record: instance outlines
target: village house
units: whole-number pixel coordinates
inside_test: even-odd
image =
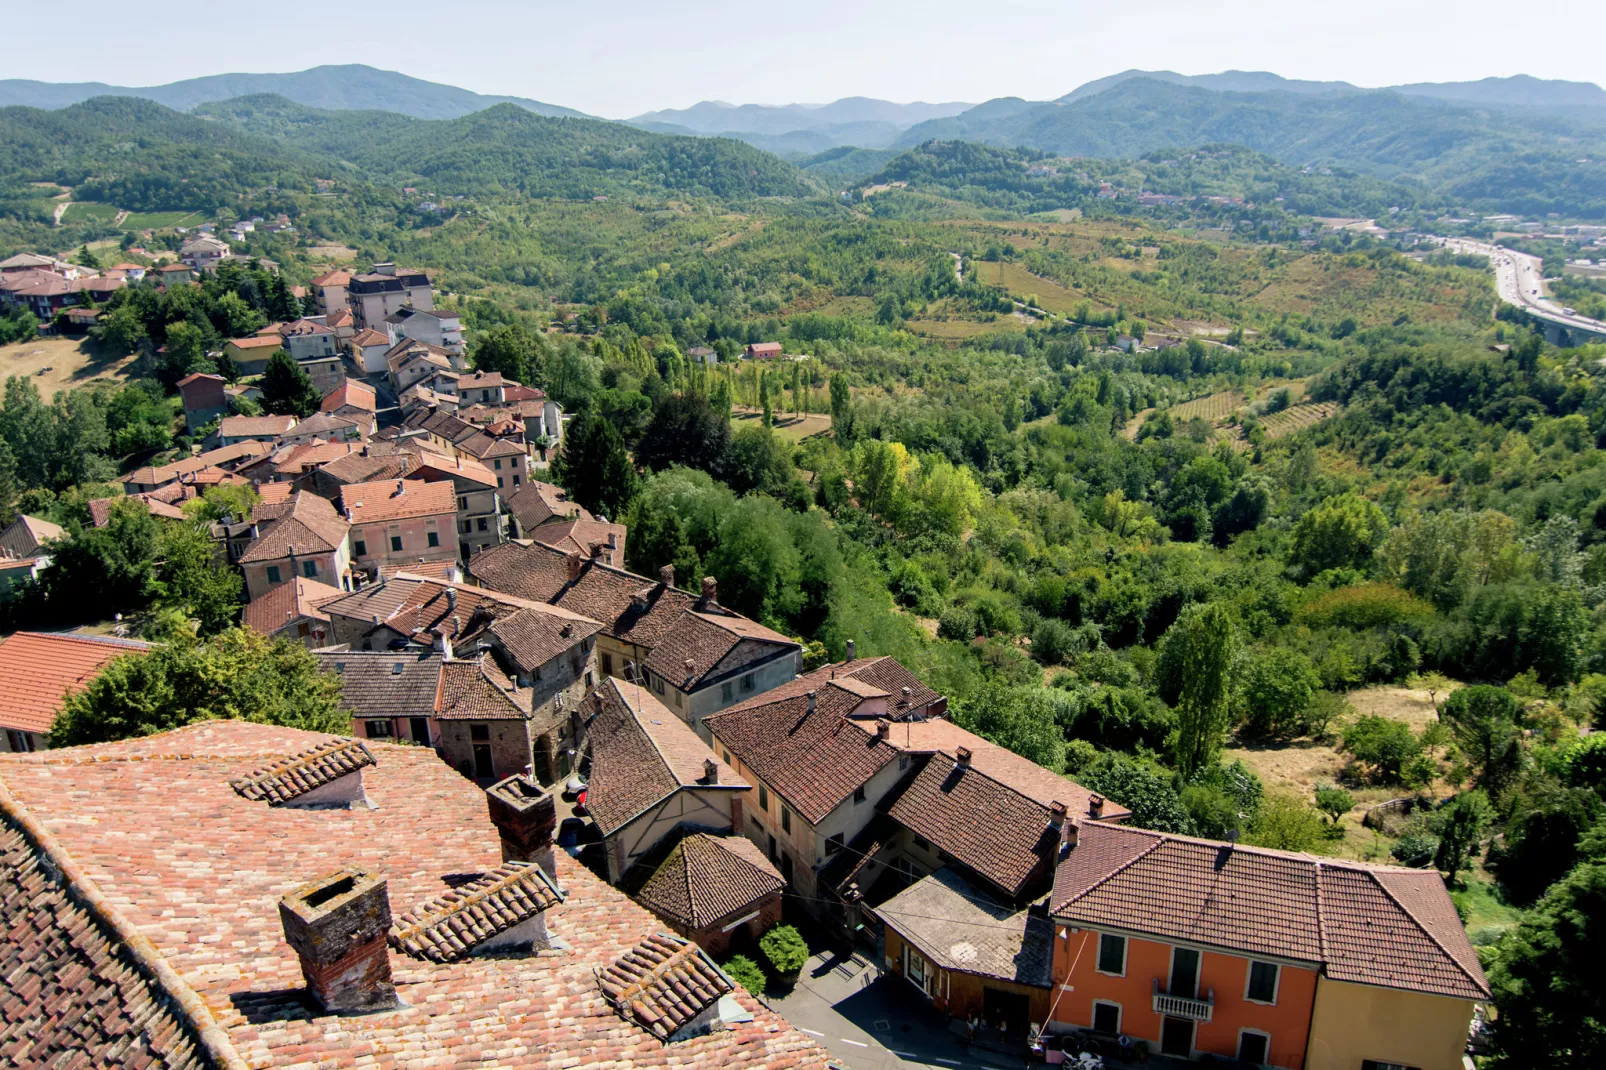
[[[483,791],[448,768],[428,749],[229,720],[204,722],[159,735],[0,762],[0,861],[19,887],[2,939],[12,1020],[28,1021],[27,1058],[36,1065],[286,1067],[317,1060],[349,1064],[375,1058],[406,1063],[583,1066],[603,1057],[617,1070],[826,1070],[828,1053],[730,980],[706,954],[553,846],[553,798],[527,777],[508,778]],[[182,918],[174,914],[174,895],[186,888]]]
[[[474,405],[500,406],[506,403],[506,390],[511,381],[505,380],[499,372],[475,372],[474,374],[462,376],[458,384],[458,394],[461,406]]]
[[[399,309],[386,318],[382,326],[392,344],[407,339],[423,342],[440,348],[450,353],[460,355],[464,352],[461,316],[456,312],[412,306]]]
[[[457,505],[456,528],[459,557],[466,562],[474,553],[506,541],[506,531],[496,479],[490,470],[475,460],[429,453],[416,454],[409,477],[430,482],[447,482],[452,486]]]
[[[160,286],[165,289],[171,289],[176,286],[187,285],[196,282],[196,273],[190,265],[182,263],[167,263],[156,269]]]
[[[749,789],[687,726],[643,687],[608,677],[596,690],[588,714],[587,744],[591,759],[586,806],[602,837],[608,880],[638,888],[653,868],[643,864],[665,838],[697,831],[724,835],[740,829],[742,799]]]
[[[544,783],[569,776],[584,736],[583,698],[596,686],[595,638],[599,623],[556,607],[500,595],[450,578],[441,580],[401,571],[346,598],[324,605],[330,616],[333,642],[354,650],[439,651],[449,665],[456,658],[479,667],[457,672],[454,697],[434,713],[443,757],[467,776],[480,780],[531,770]]]
[[[41,633],[20,631],[0,640],[0,727],[5,733],[0,739],[0,753],[24,753],[48,749],[50,731],[66,697],[88,686],[117,656],[144,654],[149,648],[148,643],[104,636]]]
[[[304,491],[297,491],[274,520],[259,527],[258,534],[240,557],[240,565],[245,575],[248,600],[255,600],[273,588],[297,576],[340,588],[349,588],[352,563],[348,524],[325,499]]]
[[[302,576],[296,576],[267,591],[242,609],[242,624],[269,638],[287,638],[314,649],[324,645],[329,631],[329,616],[321,611],[321,605],[345,596],[349,592]]]
[[[334,331],[319,319],[303,318],[280,325],[278,332],[287,353],[299,363],[339,356],[339,351]]]
[[[1478,959],[1437,871],[1382,866],[1216,842],[1098,823],[1067,826],[1048,914],[1055,927],[1053,979],[1057,989],[1049,1029],[1058,1032],[1078,1030],[1145,1041],[1160,1054],[1190,1059],[1212,1056],[1250,1064],[1322,1070],[1403,1066],[1434,1070],[1459,1069],[1475,1004],[1491,995]]]
[[[283,349],[283,339],[276,333],[230,339],[224,343],[223,352],[234,364],[242,377],[254,377],[262,374],[273,354]]]
[[[258,484],[258,490],[279,484],[305,483],[305,478],[327,464],[362,448],[361,442],[325,441],[315,436],[301,435],[304,422],[298,424],[271,455],[241,467],[237,472]]]
[[[228,244],[215,237],[208,235],[201,235],[183,243],[179,251],[180,261],[197,272],[213,270],[220,261],[230,256],[231,251]]]
[[[218,440],[221,447],[235,446],[248,441],[274,441],[291,430],[299,422],[294,415],[265,415],[261,416],[229,416],[222,419],[218,433]]]
[[[455,393],[460,374],[448,351],[424,342],[404,339],[390,346],[384,353],[385,367],[392,389],[399,395],[415,385],[422,384],[436,390]]]
[[[279,436],[279,441],[285,445],[309,444],[315,441],[338,443],[356,443],[364,440],[373,424],[372,416],[347,415],[321,411],[298,422],[294,426]]]
[[[339,676],[342,682],[341,704],[353,715],[352,735],[375,741],[398,740],[433,747],[440,733],[433,723],[440,699],[442,654],[432,651],[360,651],[339,649],[314,651],[323,670]]]
[[[383,331],[387,318],[406,306],[427,311],[435,308],[431,281],[424,272],[407,269],[398,269],[395,264],[387,262],[374,265],[373,272],[351,276],[346,285],[346,300],[355,317],[357,328],[371,327]]]
[[[577,503],[570,501],[566,490],[553,484],[532,479],[507,499],[509,510],[518,527],[515,537],[528,538],[534,529],[553,520],[576,519],[593,520],[592,515]]]
[[[373,387],[357,379],[347,379],[325,395],[320,405],[320,412],[333,415],[350,417],[358,420],[362,438],[366,438],[376,431],[377,397]]]
[[[350,272],[337,268],[315,277],[311,282],[311,288],[318,314],[329,316],[344,308],[348,310],[347,289],[352,277]]]
[[[456,526],[456,497],[452,483],[431,483],[409,478],[342,486],[339,499],[340,510],[350,524],[353,563],[358,567],[372,572],[382,565],[401,565],[416,561],[455,560],[459,551],[453,536]]]
[[[736,952],[755,953],[759,937],[782,919],[782,892],[786,884],[777,869],[752,842],[742,836],[692,833],[679,841],[636,894],[636,900],[661,918],[673,931],[695,943],[711,956],[722,959]]]
[[[783,356],[783,347],[781,342],[761,342],[747,345],[744,352],[745,359],[775,359]]]
[[[352,334],[346,343],[350,359],[364,376],[386,374],[388,370],[386,354],[394,344],[385,333],[369,328],[365,328]]]
[[[214,420],[226,415],[230,410],[229,398],[226,392],[227,381],[219,376],[197,372],[184,377],[176,385],[181,396],[187,433],[193,434]]]
[[[251,439],[180,459],[161,466],[141,466],[122,478],[126,493],[131,495],[156,492],[176,484],[197,472],[214,468],[232,471],[271,453],[271,446],[267,443]]]
[[[626,525],[587,519],[573,518],[569,519],[555,519],[538,526],[526,534],[526,538],[566,553],[579,553],[591,558],[596,547],[602,547],[601,558],[603,564],[623,569],[627,530]]]
[[[65,538],[68,532],[60,526],[42,518],[19,514],[16,520],[0,532],[0,558],[15,560],[29,559],[48,553],[48,545],[51,541]]]

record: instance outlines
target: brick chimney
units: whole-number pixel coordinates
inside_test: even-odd
[[[719,784],[719,779],[718,762],[712,758],[708,758],[704,760],[704,773],[702,782],[706,784]]]
[[[360,1013],[394,1008],[397,1004],[386,942],[392,922],[386,880],[356,868],[345,868],[302,886],[280,900],[279,909],[286,942],[297,952],[309,994],[323,1010],[333,1014]]]
[[[557,822],[555,800],[529,774],[517,774],[501,781],[487,789],[489,818],[499,831],[503,862],[519,861],[537,864],[556,882],[553,836]]]
[[[1049,823],[1051,828],[1060,829],[1065,825],[1068,812],[1067,804],[1056,800],[1050,803],[1049,814]]]
[[[1094,819],[1098,819],[1102,816],[1105,800],[1103,796],[1098,794],[1093,794],[1089,796],[1088,807],[1088,813]]]
[[[885,719],[878,719],[876,722],[876,734],[879,739],[885,740],[889,738],[890,728],[890,722]]]
[[[963,770],[967,770],[971,767],[972,752],[970,748],[961,746],[956,751],[956,768]]]
[[[659,582],[665,588],[673,588],[675,581],[675,567],[671,564],[667,564],[660,567],[659,572]]]
[[[568,576],[569,580],[572,582],[578,579],[582,571],[585,560],[578,552],[572,552],[567,556]]]
[[[707,576],[702,579],[701,602],[705,605],[717,605],[717,580],[711,576]]]

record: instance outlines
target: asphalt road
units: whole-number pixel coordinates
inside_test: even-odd
[[[1526,309],[1531,313],[1565,326],[1606,335],[1606,323],[1575,314],[1569,314],[1546,294],[1543,282],[1541,258],[1514,250],[1470,239],[1443,239],[1446,248],[1461,253],[1488,256],[1495,271],[1497,291],[1502,300]]]

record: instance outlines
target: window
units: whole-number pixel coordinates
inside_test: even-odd
[[[482,517],[477,519],[477,529],[482,532],[488,531],[488,522],[487,518]]]
[[[728,766],[732,764],[732,759],[728,750],[722,750],[722,756],[724,763]]]
[[[354,553],[360,557],[367,555],[366,541],[357,539],[354,543]]]
[[[674,699],[676,707],[683,707],[683,694],[677,690],[674,695]]]
[[[729,681],[725,681],[721,687],[721,700],[725,702],[731,701],[733,697],[733,684]]]
[[[749,821],[752,828],[757,831],[762,831],[762,825],[756,817],[757,816],[749,815]]]
[[[1278,990],[1279,968],[1278,964],[1251,961],[1245,997],[1249,1001],[1268,1004],[1275,1004]]]
[[[1104,933],[1100,938],[1097,968],[1098,972],[1118,976],[1124,976],[1125,970],[1126,938],[1119,935]]]
[[[791,811],[783,804],[781,807],[781,822],[783,831],[791,832]]]
[[[1239,1040],[1238,1059],[1242,1063],[1254,1066],[1264,1065],[1268,1061],[1269,1047],[1269,1036],[1263,1033],[1246,1030],[1241,1030]]]
[[[466,497],[459,496],[457,500],[459,511],[467,511],[468,506]]]
[[[665,690],[664,678],[655,676],[653,679],[654,690],[660,695],[664,694]]]
[[[36,748],[31,734],[25,731],[17,730],[7,730],[8,743],[11,753],[24,753],[33,752]]]
[[[520,475],[515,473],[512,477],[512,484],[515,488],[520,485]]]
[[[767,812],[769,804],[767,788],[760,784],[759,791],[759,808]]]
[[[307,560],[302,562],[302,572],[304,577],[311,578],[318,576],[317,562],[313,560]]]
[[[393,727],[390,721],[380,719],[378,720],[368,720],[365,724],[367,737],[373,739],[391,738],[393,734]]]
[[[459,533],[469,533],[472,529],[471,521],[463,520],[458,522]]]
[[[603,653],[601,656],[601,666],[604,674],[612,675],[613,671],[613,659],[611,653]]]
[[[494,470],[502,470],[502,460],[498,458],[499,459],[494,459]]]
[[[304,621],[298,623],[297,628],[297,636],[304,638],[310,635],[310,626],[308,622]]]
[[[593,685],[593,673],[588,670],[584,675],[584,686],[589,690]]]
[[[504,482],[503,477],[499,476],[497,478],[497,484],[499,488],[504,488]]]
[[[752,692],[754,689],[754,678],[753,674],[747,674],[742,677],[741,684],[741,688],[743,692]]]
[[[279,567],[275,565],[271,565],[266,567],[266,577],[269,584],[276,585],[281,582],[281,576]]]
[[[828,837],[825,843],[825,853],[828,858],[843,849],[845,841],[845,837],[843,833],[837,833]]]
[[[470,735],[471,741],[489,741],[489,726],[486,724],[470,724]]]
[[[435,548],[440,546],[438,531],[430,531],[426,533],[427,535],[427,546],[431,548]]]
[[[390,545],[392,552],[401,552],[403,548],[402,538],[398,535],[394,535],[390,537]]]
[[[855,788],[853,795],[853,800],[856,805],[866,802],[866,794],[864,786],[861,785]]]
[[[1094,1001],[1092,1027],[1094,1032],[1112,1036],[1120,1034],[1121,1007],[1117,1004],[1101,1001]]]

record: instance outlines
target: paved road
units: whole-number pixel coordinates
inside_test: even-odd
[[[1563,307],[1548,296],[1543,283],[1541,258],[1504,247],[1470,239],[1448,238],[1442,240],[1447,249],[1460,253],[1488,256],[1495,271],[1497,291],[1502,300],[1525,309],[1531,313],[1566,327],[1606,335],[1606,323],[1579,315],[1565,312]]]

